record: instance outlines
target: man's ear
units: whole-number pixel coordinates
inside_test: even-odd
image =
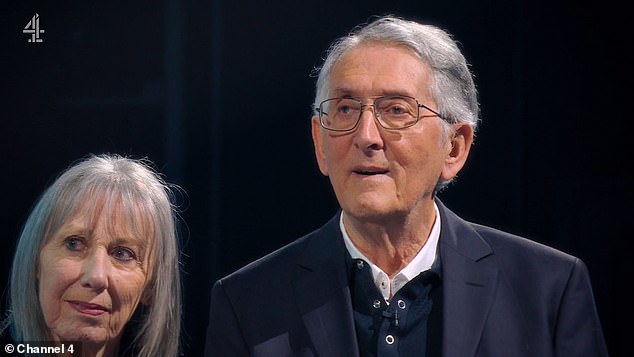
[[[474,135],[473,128],[468,124],[454,124],[454,134],[449,143],[451,146],[449,153],[446,158],[443,170],[441,174],[442,181],[447,181],[453,179],[463,167],[468,157],[473,140]]]
[[[318,116],[313,116],[311,120],[311,125],[312,137],[314,146],[315,154],[319,168],[323,175],[328,176],[327,162],[323,139],[324,134],[321,128],[320,121]]]

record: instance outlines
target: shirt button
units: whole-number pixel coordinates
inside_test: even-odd
[[[405,309],[406,305],[404,301],[402,300],[398,300],[397,304],[399,308],[404,309]]]
[[[362,260],[358,260],[356,264],[357,264],[357,268],[360,270],[363,269],[364,265],[364,262]]]
[[[380,300],[376,299],[378,300],[374,300],[373,305],[374,308],[377,309],[381,307],[381,304]]]
[[[390,345],[391,345],[395,342],[395,338],[391,335],[387,335],[385,339],[386,343]]]

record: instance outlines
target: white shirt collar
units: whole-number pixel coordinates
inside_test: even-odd
[[[393,279],[389,279],[389,276],[360,252],[351,240],[346,231],[343,221],[343,212],[340,216],[340,227],[346,247],[352,258],[353,259],[362,259],[370,265],[374,281],[377,287],[381,292],[387,302],[393,295],[408,282],[422,272],[431,268],[436,256],[436,252],[440,234],[440,214],[437,205],[434,203],[436,215],[434,223],[427,241],[408,265],[395,275]]]

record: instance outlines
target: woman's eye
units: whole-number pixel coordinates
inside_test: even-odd
[[[114,258],[120,261],[121,261],[128,262],[126,261],[136,260],[137,258],[136,254],[131,249],[124,247],[117,247],[113,250],[112,254]]]
[[[72,251],[82,251],[85,247],[83,240],[78,237],[70,237],[66,240],[65,244],[66,248]]]

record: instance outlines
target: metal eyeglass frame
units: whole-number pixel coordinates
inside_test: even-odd
[[[355,130],[358,126],[363,113],[367,107],[371,107],[375,119],[382,128],[389,130],[402,130],[414,126],[419,122],[421,118],[438,116],[440,118],[446,120],[445,118],[436,111],[423,104],[419,103],[417,99],[413,97],[400,95],[393,96],[381,96],[374,99],[372,104],[364,104],[360,98],[348,97],[336,97],[323,100],[316,109],[319,115],[320,125],[325,129],[330,131],[343,132],[351,131]],[[389,98],[404,98],[413,100],[417,105],[417,111],[416,120],[406,126],[400,127],[389,127],[385,126],[376,111],[376,104],[377,100],[391,99]],[[337,129],[326,126],[323,119],[324,115],[329,115],[322,108],[325,102],[340,99],[354,100],[359,103],[360,108],[359,111],[359,116],[353,126],[347,129]],[[420,115],[420,108],[424,108],[434,114],[431,115]]]

